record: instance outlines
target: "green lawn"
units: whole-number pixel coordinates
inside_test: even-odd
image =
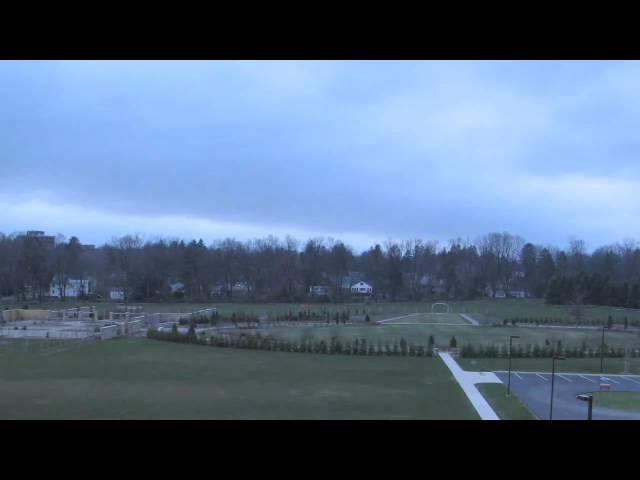
[[[383,320],[384,324],[389,325],[407,323],[420,323],[431,324],[435,323],[442,324],[448,324],[469,325],[469,322],[465,320],[458,314],[420,314],[416,315],[395,317],[391,316],[392,317],[387,316],[388,320]]]
[[[307,308],[319,312],[325,310],[333,311],[347,309],[360,312],[364,309],[374,318],[411,313],[430,313],[432,301],[425,302],[392,302],[364,304],[313,304],[309,306],[305,303],[152,303],[131,302],[132,304],[143,305],[146,312],[189,312],[206,308],[215,307],[224,315],[229,315],[233,312],[242,312],[256,314],[295,312]],[[558,318],[567,320],[571,319],[569,306],[549,306],[539,299],[483,299],[481,300],[448,302],[453,313],[467,313],[482,321],[493,322],[500,322],[503,318],[516,317]],[[630,320],[640,320],[640,310],[628,310],[610,307],[585,307],[585,317],[591,319],[605,319],[611,314],[616,324],[621,324],[625,316]],[[101,315],[114,307],[113,303],[78,302],[71,299],[65,303],[57,301],[40,304],[36,302],[25,302],[32,308],[58,309],[79,306],[95,305]]]
[[[556,361],[556,372],[600,373],[600,358],[567,358],[566,360]],[[463,369],[470,371],[506,371],[508,368],[508,358],[479,358],[475,359],[467,358],[458,358],[457,361]],[[551,372],[552,362],[551,358],[512,358],[512,370],[519,371]],[[604,373],[619,374],[624,372],[624,358],[604,358]],[[630,358],[630,372],[634,374],[640,374],[640,358]]]
[[[560,339],[565,347],[580,346],[583,341],[590,347],[599,347],[601,340],[601,331],[567,328],[521,327],[506,327],[472,326],[467,324],[455,325],[401,325],[385,324],[383,325],[303,327],[288,327],[266,328],[258,331],[261,333],[291,340],[308,336],[327,340],[334,336],[351,342],[357,338],[365,338],[370,342],[399,341],[402,337],[408,342],[416,344],[427,344],[429,336],[433,335],[437,347],[448,347],[451,337],[455,336],[459,347],[468,343],[479,344],[508,344],[510,334],[522,337],[517,341],[524,346],[528,343],[544,345],[546,339],[555,346]],[[615,331],[605,333],[605,343],[612,346],[623,345],[627,341],[640,345],[640,335],[636,333],[627,333]],[[407,321],[413,317],[407,317]]]
[[[462,390],[439,358],[387,357],[353,357],[228,349],[131,338],[84,345],[57,353],[51,346],[32,340],[0,344],[0,418],[5,419],[255,419],[478,419],[477,415]],[[72,346],[70,342],[58,342],[57,346]]]
[[[593,395],[593,403],[594,407],[604,407],[618,410],[631,411],[640,411],[640,393],[634,392],[595,392]]]
[[[507,398],[506,393],[506,388],[503,384],[491,383],[476,384],[476,386],[480,392],[490,404],[501,420],[537,420],[536,416],[513,394]]]

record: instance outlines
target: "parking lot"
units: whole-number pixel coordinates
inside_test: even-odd
[[[600,391],[600,384],[610,385],[610,391],[617,391],[640,392],[640,375],[611,375],[564,373],[556,373],[554,383],[553,420],[587,420],[588,407],[587,402],[578,400],[576,396],[580,394]],[[511,371],[511,391],[516,394],[539,419],[548,420],[550,412],[551,374],[547,372],[527,372]],[[640,404],[637,412],[622,411],[599,407],[594,402],[593,409],[593,420],[640,420]],[[507,385],[508,371],[499,371],[494,373]]]

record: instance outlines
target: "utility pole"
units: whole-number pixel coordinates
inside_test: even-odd
[[[603,368],[604,348],[604,341],[605,325],[603,325],[602,331],[602,335],[600,353],[600,373],[603,374]]]
[[[508,377],[508,381],[507,396],[510,396],[510,392],[511,374],[511,361],[512,341],[514,338],[518,339],[521,337],[517,336],[510,336],[509,343],[509,353],[508,357],[509,357]]]

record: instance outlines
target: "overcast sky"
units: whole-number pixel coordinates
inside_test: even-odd
[[[82,242],[99,244],[126,233],[210,241],[230,236],[240,239],[290,234],[302,240],[318,236],[341,238],[357,250],[387,239],[472,239],[491,231],[510,231],[536,243],[566,246],[571,235],[585,240],[588,249],[632,237],[640,238],[640,161],[640,62],[437,62],[363,61],[151,62],[136,61],[0,62],[0,231],[7,233],[33,229],[78,236]]]

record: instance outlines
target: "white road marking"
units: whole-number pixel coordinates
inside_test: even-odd
[[[589,375],[591,376],[604,378],[617,377],[622,377],[626,376],[627,377],[631,376],[639,380],[640,380],[640,375],[622,374],[607,374],[608,376],[606,377],[602,375],[598,374],[593,374],[585,373],[585,375]],[[536,374],[539,373],[545,375],[550,375],[551,372],[545,371],[520,371],[520,373]],[[580,375],[576,372],[556,372],[556,375]],[[495,370],[494,373],[508,373],[508,370]]]
[[[536,375],[546,381],[548,381],[545,377],[538,373],[536,373]]]
[[[410,314],[394,317],[382,320],[377,321],[377,323],[381,323],[380,324],[392,321],[399,319],[405,318],[418,315],[421,315],[417,313],[413,313],[411,314]]]
[[[558,376],[567,381],[571,383],[572,383],[572,380],[567,377],[564,376],[560,374],[557,374]]]
[[[602,381],[603,380],[610,381],[614,383],[619,384],[620,382],[613,379],[609,377],[607,377],[601,376]]]
[[[632,378],[629,378],[626,376],[621,377],[626,380],[630,381],[637,384],[640,384],[640,382],[637,381]]]
[[[513,371],[512,373],[519,379],[522,380],[522,378],[517,372]]]
[[[471,324],[476,326],[480,325],[479,324],[476,320],[472,318],[468,315],[464,314],[459,314],[462,318],[466,320]]]
[[[582,375],[579,375],[579,377],[592,383],[597,383],[596,381]]]

